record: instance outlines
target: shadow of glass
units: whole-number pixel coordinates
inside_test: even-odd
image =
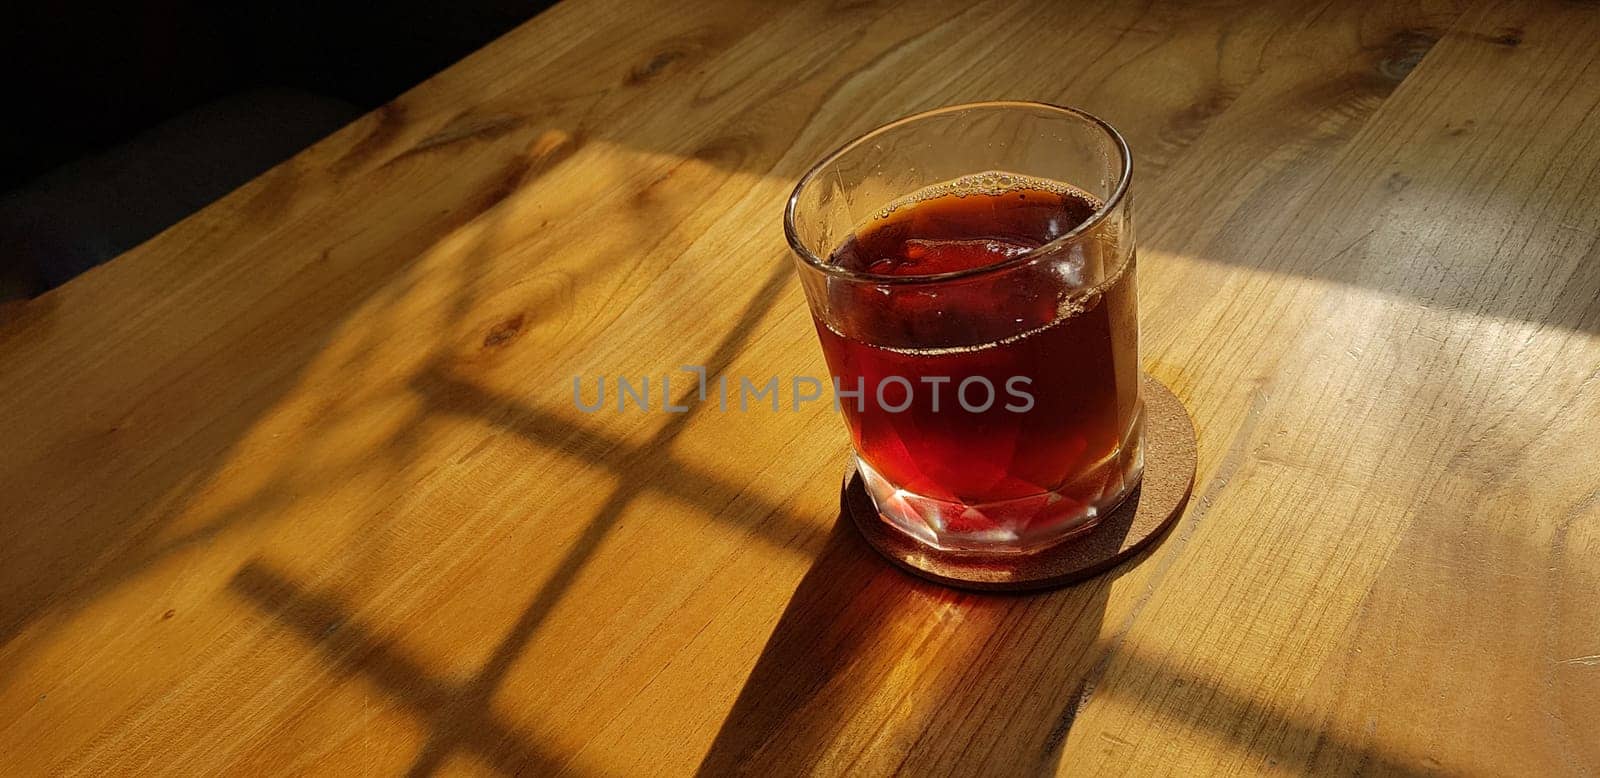
[[[1019,595],[972,594],[934,585],[895,569],[862,540],[847,517],[842,514],[820,555],[797,588],[700,767],[699,774],[929,774],[1037,774],[1051,771],[1086,684],[1096,667],[1096,651],[1112,575],[1046,593]]]

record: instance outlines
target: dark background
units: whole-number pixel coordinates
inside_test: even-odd
[[[463,2],[278,2],[204,3],[181,0],[148,0],[129,4],[25,4],[0,25],[12,111],[0,130],[0,299],[39,293],[137,244],[365,112],[389,100],[536,14],[550,1],[470,0]]]

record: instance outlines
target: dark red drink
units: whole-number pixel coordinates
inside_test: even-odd
[[[1138,478],[1140,415],[1136,312],[1132,252],[1119,250],[1117,236],[1086,235],[1039,250],[1092,218],[1101,202],[1080,190],[1051,182],[992,175],[980,181],[941,185],[907,198],[841,243],[828,262],[851,271],[894,277],[877,286],[840,283],[828,289],[833,325],[819,318],[817,327],[831,373],[845,391],[865,388],[864,398],[839,401],[876,500],[904,500],[903,512],[926,524],[910,530],[944,547],[1027,547],[1029,537],[1060,539],[1064,530],[1091,526],[1096,515],[1121,499]],[[1005,263],[1002,273],[967,272]]]

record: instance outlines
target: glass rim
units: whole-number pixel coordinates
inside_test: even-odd
[[[1124,198],[1130,183],[1132,168],[1131,152],[1124,138],[1111,124],[1089,112],[1076,108],[1037,101],[1017,100],[997,100],[957,104],[915,113],[879,126],[841,145],[810,167],[797,183],[786,202],[783,219],[785,237],[792,251],[808,265],[826,274],[872,284],[899,285],[936,283],[985,275],[1025,265],[1044,255],[1053,253],[1063,245],[1102,223]],[[935,116],[976,109],[1001,109],[1006,108],[1042,108],[1082,119],[1099,128],[1113,143],[1119,156],[1120,174],[1116,186],[1092,215],[1072,230],[1023,253],[990,265],[926,275],[891,275],[856,271],[832,264],[821,258],[800,240],[795,227],[795,217],[800,194],[822,170],[848,152],[892,129]]]

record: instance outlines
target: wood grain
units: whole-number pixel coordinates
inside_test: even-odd
[[[1600,7],[1580,2],[1235,2],[621,3],[569,0],[130,253],[6,314],[0,334],[0,763],[6,774],[773,774],[1592,774],[1600,770],[1600,479],[1588,453],[1600,440]],[[957,593],[897,573],[839,522],[836,495],[847,439],[832,412],[581,413],[571,403],[572,376],[663,376],[691,363],[728,376],[825,372],[777,225],[782,199],[806,165],[847,137],[897,116],[942,104],[1003,96],[1081,105],[1123,128],[1135,152],[1145,367],[1182,396],[1200,430],[1200,469],[1190,513],[1147,558],[1078,587],[1024,598]]]

